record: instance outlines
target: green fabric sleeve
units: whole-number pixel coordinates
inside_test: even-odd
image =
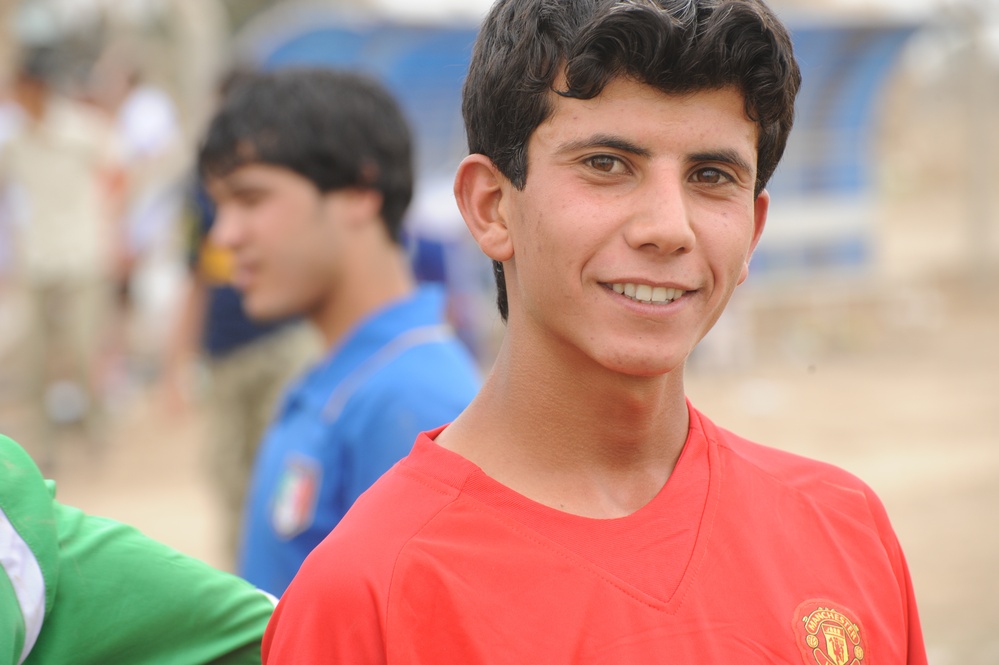
[[[206,663],[260,663],[259,643],[274,606],[272,600],[241,579],[218,570],[148,538],[135,529],[110,520],[89,516],[78,510],[56,503],[61,551],[61,569],[55,605],[46,620],[40,639],[25,665],[71,663],[78,665],[114,663],[147,663],[187,665]]]
[[[11,439],[0,435],[0,665],[19,662],[26,641],[30,647],[53,603],[59,563],[57,527],[52,498],[54,487],[47,483],[27,452]]]
[[[273,600],[244,581],[146,537],[136,529],[111,520],[90,516],[54,501],[54,484],[44,480],[36,465],[18,444],[0,435],[0,509],[12,528],[0,529],[12,542],[0,542],[0,562],[6,552],[16,579],[9,578],[6,567],[0,566],[0,665],[16,664],[23,650],[25,627],[22,603],[14,592],[14,583],[26,586],[17,568],[25,551],[41,571],[33,588],[40,608],[44,607],[44,622],[24,665],[144,665],[259,664],[261,638],[273,609]],[[17,546],[20,558],[8,556],[12,546]]]
[[[23,648],[25,635],[25,626],[19,603],[10,580],[4,570],[0,567],[0,665],[17,665]]]

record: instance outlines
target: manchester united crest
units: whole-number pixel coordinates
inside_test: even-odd
[[[796,640],[807,665],[864,665],[867,661],[868,655],[862,627],[855,619],[856,615],[848,609],[825,600],[813,599],[800,604],[795,613],[794,627]]]

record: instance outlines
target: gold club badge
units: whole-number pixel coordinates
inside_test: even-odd
[[[795,636],[807,665],[863,665],[868,655],[860,624],[850,617],[857,616],[845,608],[834,606],[831,602],[823,600],[811,600],[800,604],[795,614]]]

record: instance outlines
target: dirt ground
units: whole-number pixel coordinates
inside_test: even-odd
[[[738,316],[718,328],[730,340],[696,357],[688,370],[688,395],[717,423],[755,440],[838,464],[865,479],[882,497],[907,555],[918,599],[932,665],[995,665],[999,660],[999,372],[999,273],[973,276],[964,263],[960,225],[943,225],[924,201],[916,212],[901,206],[888,212],[878,272],[861,279],[829,281],[774,290],[749,287],[736,305]],[[109,439],[100,447],[64,440],[53,475],[63,502],[134,524],[153,537],[222,568],[231,567],[218,531],[219,517],[202,463],[203,415],[196,409],[185,414],[167,413],[152,391],[140,393],[122,410]],[[17,436],[18,405],[0,398],[0,431]],[[732,344],[732,334],[752,343]]]

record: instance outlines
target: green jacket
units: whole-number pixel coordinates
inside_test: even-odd
[[[274,600],[248,583],[150,539],[132,527],[106,519],[91,516],[55,501],[55,483],[45,480],[27,453],[15,442],[0,435],[0,665],[129,664],[195,665],[205,663],[260,664],[260,641],[274,606]]]

